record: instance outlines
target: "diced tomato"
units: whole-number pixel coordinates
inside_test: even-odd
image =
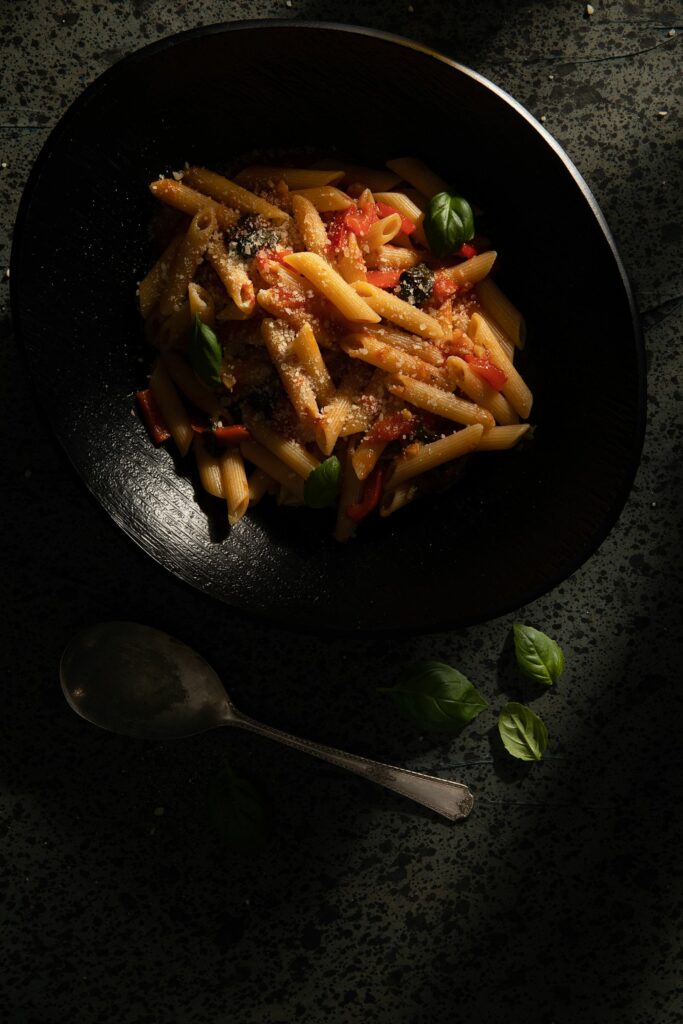
[[[411,436],[415,426],[415,416],[406,417],[401,413],[397,413],[378,420],[366,435],[366,440],[372,443],[377,442],[388,442]]]
[[[362,238],[366,235],[369,229],[378,219],[376,204],[372,203],[365,203],[361,207],[351,206],[344,213],[344,222],[347,229]]]
[[[389,271],[368,271],[366,276],[367,282],[381,288],[392,288],[398,285],[401,274],[401,270],[391,270]]]
[[[377,202],[376,205],[377,211],[380,217],[386,217],[399,212],[393,207],[388,204],[381,202]],[[415,231],[416,227],[415,223],[405,216],[401,215],[401,230],[404,234],[409,235]]]
[[[467,259],[471,258],[479,253],[478,247],[470,243],[463,243],[456,252],[456,255]]]
[[[508,379],[505,373],[498,367],[485,359],[482,359],[470,353],[465,353],[464,358],[471,367],[473,371],[494,389],[498,391],[505,385]]]
[[[440,305],[459,291],[459,284],[453,280],[448,274],[437,270],[434,276],[434,281],[431,298],[436,304]]]
[[[276,250],[272,249],[263,249],[256,252],[255,260],[257,269],[263,276],[263,272],[267,263],[273,261],[283,264],[285,257],[292,254],[293,250],[289,249]]]
[[[251,438],[251,434],[247,427],[240,424],[215,427],[212,432],[216,440],[225,445],[236,445]]]
[[[384,474],[384,467],[378,464],[366,481],[360,502],[346,506],[345,515],[354,522],[358,523],[377,507],[381,498]]]
[[[150,435],[155,444],[160,444],[170,439],[171,434],[150,388],[136,392],[136,398],[140,412]]]
[[[349,232],[348,228],[345,222],[346,210],[342,210],[334,213],[329,219],[326,224],[326,228],[329,242],[329,246],[332,251],[336,253],[345,247]]]

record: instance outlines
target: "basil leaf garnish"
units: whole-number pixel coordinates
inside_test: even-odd
[[[221,840],[227,846],[236,850],[250,850],[262,844],[266,833],[266,817],[264,808],[258,792],[249,781],[236,773],[228,764],[210,781],[208,791],[208,807],[210,822]]]
[[[433,196],[426,213],[423,226],[433,256],[440,257],[456,252],[459,247],[474,236],[474,223],[472,209],[465,199],[453,193],[445,191]]]
[[[488,705],[481,695],[467,678],[449,665],[436,661],[425,661],[412,666],[405,671],[394,686],[379,690],[389,694],[404,714],[417,723],[421,728],[457,731],[478,716]]]
[[[514,624],[513,629],[515,652],[517,663],[521,671],[530,678],[545,685],[551,685],[558,680],[564,668],[564,655],[558,644],[544,633],[532,627],[521,624]]]
[[[208,386],[216,386],[221,383],[220,372],[222,361],[222,347],[214,331],[207,325],[203,323],[198,314],[196,314],[188,348],[188,355],[190,363],[200,380]]]
[[[315,469],[311,471],[304,484],[304,501],[309,507],[317,509],[324,508],[334,504],[339,494],[341,475],[341,465],[339,459],[335,456],[331,456],[324,461]]]
[[[541,719],[527,706],[514,702],[510,702],[501,710],[498,720],[498,730],[506,750],[515,758],[526,761],[533,761],[541,759],[547,747],[548,741],[547,728]]]

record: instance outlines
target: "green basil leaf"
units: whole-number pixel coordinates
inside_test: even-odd
[[[551,685],[558,680],[564,668],[564,655],[558,644],[544,633],[532,627],[521,624],[514,624],[513,629],[515,652],[517,663],[521,671],[530,678],[545,685]]]
[[[488,705],[482,696],[464,675],[446,664],[435,661],[425,661],[412,666],[405,671],[394,686],[379,690],[389,694],[404,714],[417,723],[421,728],[457,731],[478,716]]]
[[[264,808],[258,792],[249,781],[236,773],[230,766],[226,765],[209,783],[208,796],[208,806],[210,822],[223,843],[231,849],[243,851],[250,850],[262,845],[266,834],[266,817]]]
[[[474,223],[472,209],[465,199],[453,193],[444,191],[435,195],[431,200],[425,216],[423,227],[432,253],[438,258],[454,253],[465,242],[469,241],[474,235]]]
[[[188,348],[188,355],[190,363],[200,380],[208,386],[216,386],[221,384],[220,373],[222,361],[222,347],[214,331],[207,325],[202,322],[198,314],[196,314]]]
[[[311,471],[304,484],[304,501],[309,507],[319,509],[334,505],[339,493],[341,477],[341,465],[339,459],[335,456],[331,456],[324,461],[315,469]]]
[[[527,706],[514,702],[510,702],[501,710],[498,720],[498,730],[506,750],[515,758],[526,761],[533,761],[541,759],[547,747],[548,741],[547,728],[541,719]]]

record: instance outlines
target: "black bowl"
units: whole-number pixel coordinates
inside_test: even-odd
[[[73,465],[109,514],[141,547],[180,578],[236,607],[294,626],[316,629],[407,628],[425,631],[471,624],[512,610],[548,590],[576,570],[603,540],[623,506],[637,468],[644,428],[644,358],[631,293],[605,221],[582,178],[556,143],[514,100],[482,77],[412,42],[369,30],[332,25],[260,21],[199,28],[139,50],[107,71],[74,103],[50,137],[34,168],[22,201],[11,259],[11,307],[41,401]],[[533,442],[514,451],[475,457],[455,489],[361,528],[358,539],[341,547],[332,540],[330,514],[260,505],[228,533],[222,502],[196,497],[194,477],[165,450],[154,449],[133,410],[132,393],[145,379],[134,285],[149,264],[148,225],[153,208],[146,185],[153,177],[191,161],[220,169],[240,155],[263,148],[339,155],[369,165],[397,155],[418,155],[485,209],[500,256],[500,283],[527,316],[529,335],[523,370],[535,394]]]

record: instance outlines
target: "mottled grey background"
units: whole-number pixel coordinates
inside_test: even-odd
[[[291,1024],[446,1024],[454,1021],[625,1024],[677,1024],[683,1019],[681,839],[681,353],[682,297],[681,2],[595,2],[592,18],[580,2],[315,3],[9,0],[0,0],[0,210],[0,274],[8,265],[13,219],[31,163],[65,107],[105,68],[131,50],[179,29],[224,20],[273,16],[344,21],[391,30],[433,45],[505,87],[536,115],[568,151],[597,197],[619,244],[644,319],[649,369],[649,425],[641,469],[619,524],[585,567],[544,599],[487,625],[431,638],[318,640],[258,626],[186,588],[149,561],[106,519],[74,475],[34,404],[13,342],[6,278],[0,284],[3,437],[3,705],[0,720],[0,1019],[10,1024],[115,1021],[119,1024]],[[452,827],[367,784],[245,735],[210,734],[175,745],[150,745],[95,731],[68,712],[56,680],[59,655],[71,634],[86,622],[124,616],[165,627],[201,650],[230,679],[235,698],[249,713],[286,729],[375,757],[466,779],[478,796],[468,822]],[[559,686],[532,699],[551,732],[548,756],[530,769],[499,757],[493,733],[496,708],[508,698],[525,697],[503,653],[511,622],[520,619],[546,630],[564,645],[568,666]],[[424,657],[446,659],[466,672],[491,701],[491,709],[452,744],[417,734],[375,691],[406,661]],[[263,851],[246,858],[224,851],[207,824],[206,787],[227,757],[262,788],[270,808],[271,835]]]

